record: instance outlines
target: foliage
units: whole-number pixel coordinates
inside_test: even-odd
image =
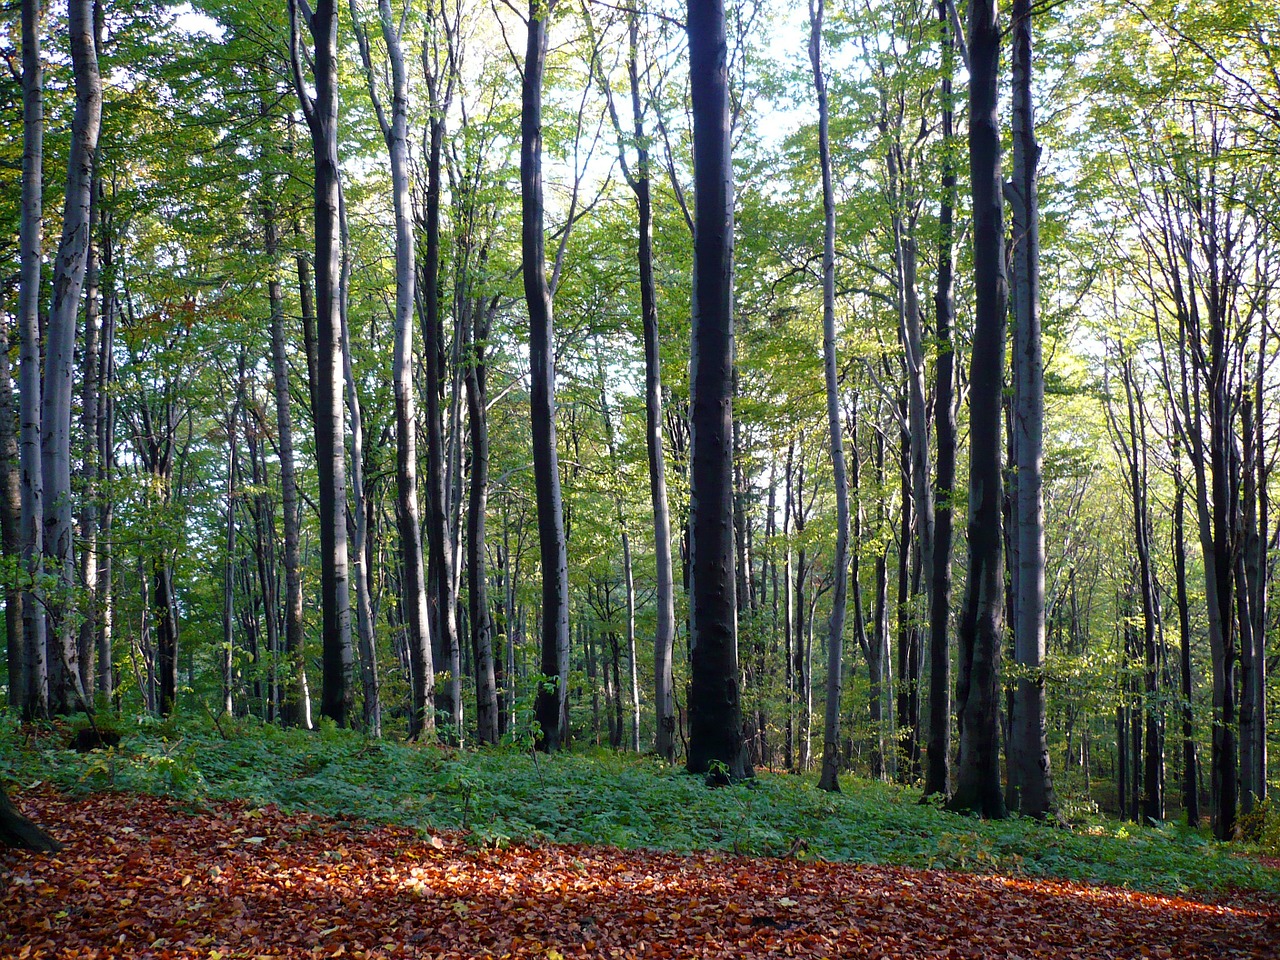
[[[842,795],[819,793],[809,778],[762,774],[751,784],[709,790],[702,781],[653,759],[598,752],[537,757],[513,748],[475,754],[374,740],[330,728],[315,734],[247,724],[223,726],[225,739],[206,723],[162,726],[149,721],[129,733],[120,751],[107,760],[101,751],[84,757],[63,749],[63,741],[37,737],[31,749],[6,736],[0,771],[22,783],[44,779],[74,794],[120,789],[196,802],[228,800],[411,826],[424,833],[468,827],[473,842],[530,842],[587,843],[678,852],[713,851],[932,868],[1112,884],[1150,891],[1254,889],[1280,893],[1280,875],[1193,830],[1173,825],[1142,827],[1084,817],[1071,828],[1016,818],[995,824],[969,819],[920,802],[915,792],[883,783],[846,779]]]

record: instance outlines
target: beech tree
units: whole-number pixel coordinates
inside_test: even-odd
[[[693,122],[695,222],[690,392],[690,616],[691,680],[689,695],[690,738],[687,767],[691,773],[706,773],[717,763],[731,780],[752,775],[741,737],[741,696],[738,674],[735,555],[733,533],[733,323],[732,300],[734,215],[727,43],[724,6],[721,0],[689,0],[687,18]]]
[[[343,355],[341,331],[338,135],[338,14],[335,0],[319,0],[313,12],[307,0],[290,0],[290,58],[295,90],[310,132],[314,165],[315,294],[316,304],[316,375],[313,381],[321,536],[322,664],[321,714],[341,726],[349,722],[353,700],[352,677],[354,663],[350,616],[343,400]],[[312,66],[315,95],[309,93],[304,73],[300,30],[305,24],[314,44],[306,61]]]
[[[1000,819],[1006,812],[1000,779],[998,721],[1000,666],[1004,629],[1004,582],[1001,509],[1002,488],[1001,407],[1004,379],[1004,353],[1007,300],[998,101],[1000,33],[995,0],[974,0],[969,11],[969,158],[973,211],[973,257],[976,297],[970,379],[970,459],[967,580],[958,634],[957,722],[961,746],[950,808]]]

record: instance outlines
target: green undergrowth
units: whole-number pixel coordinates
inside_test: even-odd
[[[919,800],[919,791],[846,777],[839,796],[820,792],[810,778],[762,774],[751,783],[716,788],[652,758],[596,752],[545,757],[509,750],[471,752],[369,739],[332,729],[314,733],[223,722],[221,733],[208,723],[160,724],[146,722],[127,729],[120,749],[79,754],[65,748],[66,736],[0,729],[0,776],[27,786],[42,780],[72,793],[117,790],[166,795],[192,803],[234,799],[345,818],[409,825],[423,832],[465,828],[478,843],[559,841],[685,852],[711,850],[770,856],[788,855],[855,862],[1079,880],[1167,892],[1248,889],[1280,894],[1280,871],[1265,868],[1239,844],[1218,844],[1202,832],[1174,824],[1144,827],[1094,819],[1069,828],[1018,818],[993,823],[951,814]]]

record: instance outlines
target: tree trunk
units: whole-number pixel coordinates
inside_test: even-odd
[[[1031,0],[1014,0],[1012,10],[1013,125],[1013,180],[1010,192],[1013,222],[1015,327],[1013,354],[1016,500],[1014,522],[1018,564],[1014,629],[1015,659],[1022,672],[1015,683],[1008,749],[1008,804],[1013,810],[1039,819],[1048,815],[1054,803],[1046,736],[1045,661],[1045,562],[1043,484],[1044,375],[1040,325],[1039,218],[1036,177],[1040,149],[1035,139],[1031,81],[1032,65]]]
[[[301,573],[302,564],[300,526],[300,511],[295,460],[282,285],[279,273],[278,229],[274,205],[268,199],[263,205],[263,213],[266,251],[270,267],[268,286],[272,364],[283,519],[285,588],[284,629],[284,692],[280,707],[280,719],[284,726],[311,729],[310,697],[307,683]]]
[[[822,764],[819,788],[838,793],[840,713],[842,695],[843,637],[847,591],[848,563],[849,505],[840,408],[835,319],[835,205],[829,135],[829,111],[826,84],[821,61],[824,0],[811,0],[809,52],[819,113],[819,150],[822,175],[824,222],[823,265],[823,354],[830,451],[836,499],[836,542],[832,576],[834,592],[828,627],[828,654]]]
[[[295,86],[309,126],[314,160],[315,280],[316,292],[316,362],[313,399],[319,496],[321,567],[322,649],[321,715],[344,727],[350,722],[353,703],[352,677],[354,661],[351,638],[344,429],[342,397],[343,357],[340,310],[339,175],[337,147],[338,99],[338,18],[335,0],[318,0],[307,24],[313,42],[314,99],[308,94],[302,73],[297,0],[290,0],[292,62]]]
[[[58,853],[63,845],[18,811],[9,798],[2,782],[0,782],[0,846],[36,852]]]
[[[486,554],[486,530],[489,466],[489,442],[487,412],[487,371],[484,358],[488,333],[488,312],[481,302],[474,311],[473,328],[465,328],[464,380],[466,389],[471,446],[471,467],[468,492],[467,535],[468,610],[476,668],[477,698],[477,741],[482,744],[497,744],[500,733],[500,720],[493,646],[493,632],[488,599],[488,576]],[[515,677],[507,676],[508,685]],[[507,632],[513,627],[508,621]]]
[[[713,763],[722,765],[733,780],[752,775],[742,743],[736,619],[736,578],[732,519],[733,515],[732,398],[734,338],[732,300],[734,208],[725,14],[722,0],[689,0],[687,15],[695,165],[695,222],[690,389],[690,567],[691,680],[689,693],[690,739],[687,766],[691,773],[706,773]]]
[[[1185,530],[1185,497],[1180,446],[1175,438],[1172,453],[1174,472],[1173,536],[1173,558],[1180,644],[1180,688],[1182,732],[1183,778],[1182,790],[1184,811],[1189,825],[1195,827],[1200,825],[1197,745],[1194,732],[1193,689],[1191,650],[1190,606],[1187,588]]]
[[[95,168],[90,187],[89,243],[87,251],[84,306],[84,344],[82,353],[81,432],[80,442],[79,583],[86,599],[78,628],[77,651],[81,687],[87,695],[93,696],[95,675],[93,664],[98,614],[97,604],[98,542],[98,444],[97,440],[98,384],[101,312],[99,308],[100,251],[97,236],[100,214],[98,173]],[[95,29],[95,49],[98,42]]]
[[[1000,133],[998,116],[999,28],[995,0],[974,0],[970,10],[969,156],[973,198],[974,261],[976,302],[970,381],[969,559],[965,598],[959,633],[960,654],[957,699],[960,751],[951,808],[997,818],[1005,816],[999,769],[998,706],[1004,610],[1001,534],[1001,414],[1007,298],[1000,163]]]
[[[20,234],[21,273],[19,295],[20,358],[19,363],[20,417],[21,528],[24,569],[28,584],[23,596],[24,678],[23,717],[30,720],[49,716],[45,619],[42,605],[43,549],[43,477],[40,453],[41,421],[41,327],[39,313],[42,247],[43,67],[39,46],[41,25],[39,0],[22,0],[22,38],[24,138]]]
[[[656,617],[654,642],[656,753],[670,763],[675,757],[675,711],[672,673],[675,630],[674,586],[670,525],[662,431],[662,381],[656,286],[653,261],[650,160],[645,131],[640,84],[638,15],[634,10],[628,15],[629,41],[628,71],[637,157],[635,170],[629,181],[636,198],[638,220],[637,247],[645,360],[646,451],[648,460],[650,495],[653,513],[656,584]]]
[[[569,601],[566,540],[560,482],[555,417],[555,359],[552,298],[546,277],[542,169],[542,89],[547,49],[547,26],[555,2],[531,0],[522,90],[520,173],[521,177],[523,281],[529,316],[530,400],[536,498],[542,574],[541,673],[544,681],[538,692],[535,714],[541,728],[538,746],[547,752],[555,752],[568,744]]]
[[[954,248],[953,223],[956,194],[956,178],[950,151],[953,140],[953,104],[954,38],[950,31],[949,0],[938,0],[937,6],[942,46],[941,117],[943,148],[939,226],[937,290],[935,297],[935,336],[938,343],[934,416],[937,434],[937,469],[934,487],[935,515],[933,553],[933,577],[930,588],[930,677],[927,744],[924,795],[949,796],[951,788],[951,663],[949,633],[952,532],[952,500],[955,474],[956,426],[953,405],[954,348],[953,335],[955,312],[953,293]]]
[[[356,593],[357,631],[360,668],[363,692],[363,718],[365,730],[374,737],[381,736],[381,708],[372,605],[372,549],[368,537],[369,514],[364,473],[364,442],[362,409],[353,369],[352,349],[348,318],[350,262],[350,246],[344,196],[339,183],[339,213],[341,256],[339,291],[339,317],[343,376],[351,430],[350,451],[352,502],[349,521]]]
[[[68,22],[77,105],[73,116],[61,239],[54,264],[53,293],[47,329],[41,417],[41,459],[45,486],[44,547],[50,571],[59,581],[55,595],[46,598],[50,647],[59,662],[58,685],[50,694],[59,710],[69,711],[78,705],[91,709],[80,681],[74,625],[76,576],[74,567],[71,474],[71,415],[76,321],[88,258],[93,171],[100,124],[102,89],[95,49],[92,0],[70,0]]]
[[[428,72],[432,114],[428,124],[428,145],[425,223],[426,247],[420,298],[424,348],[427,450],[427,489],[428,603],[435,629],[433,655],[436,667],[449,675],[442,689],[435,691],[435,703],[449,718],[452,742],[460,743],[463,733],[462,668],[453,577],[454,552],[449,520],[449,486],[452,474],[446,458],[442,406],[442,367],[445,355],[439,291],[440,241],[440,206],[443,142],[448,105],[442,78]]]
[[[22,511],[18,443],[13,403],[12,373],[9,358],[9,335],[7,321],[0,324],[0,546],[6,563],[21,564],[22,544],[21,515]],[[9,706],[15,715],[22,715],[26,690],[22,589],[10,578],[4,591],[9,695]]]

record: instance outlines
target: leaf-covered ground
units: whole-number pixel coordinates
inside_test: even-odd
[[[367,739],[353,731],[282,731],[270,725],[234,726],[225,738],[208,723],[140,723],[128,728],[118,751],[80,754],[68,749],[69,731],[16,730],[7,736],[0,720],[0,776],[14,783],[49,782],[71,795],[118,790],[198,803],[237,799],[254,805],[404,826],[427,834],[469,827],[473,841],[586,843],[681,853],[709,852],[780,856],[802,843],[811,859],[1086,882],[1170,895],[1197,895],[1246,888],[1280,896],[1280,872],[1243,853],[1243,844],[1214,842],[1207,832],[1171,822],[1156,827],[1070,814],[1071,798],[1060,794],[1071,829],[1020,818],[990,822],[952,814],[920,800],[919,790],[845,776],[840,795],[817,790],[811,777],[761,774],[749,785],[709,790],[701,780],[649,757],[596,751],[539,757],[514,749],[467,751]]]
[[[206,804],[110,793],[73,799],[46,789],[20,795],[17,802],[67,844],[56,858],[0,853],[0,956],[20,960],[42,957],[158,958],[355,957],[625,957],[1058,958],[1275,958],[1280,955],[1280,900],[1251,893],[1203,901],[1055,881],[715,854],[680,855],[581,845],[478,847],[460,832],[424,837],[408,828],[370,825],[237,803]]]

